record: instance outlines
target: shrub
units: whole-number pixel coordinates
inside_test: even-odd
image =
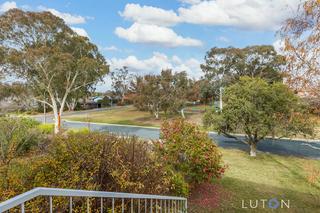
[[[208,181],[212,178],[220,178],[224,172],[225,167],[222,165],[221,154],[217,146],[208,136],[206,132],[200,131],[198,127],[192,124],[188,123],[181,119],[170,122],[164,122],[161,129],[161,139],[158,145],[158,151],[163,161],[166,162],[169,167],[178,172],[183,174],[186,181],[191,184],[196,184]]]
[[[39,124],[33,120],[24,118],[20,118],[0,117],[0,165],[2,164],[6,165],[10,163],[10,161],[16,157],[20,156],[28,151],[37,144],[38,140],[38,133],[35,127]]]
[[[175,194],[171,174],[167,172],[165,164],[158,159],[152,150],[153,144],[141,140],[135,137],[120,137],[110,134],[93,132],[89,133],[68,132],[54,137],[49,145],[47,154],[39,155],[29,159],[27,165],[24,161],[19,163],[10,169],[21,167],[25,168],[20,170],[28,172],[22,174],[16,173],[10,189],[6,190],[0,189],[0,194],[8,196],[12,196],[18,194],[36,187],[49,187],[66,188],[90,190],[137,193],[152,194]],[[55,200],[55,205],[59,208],[63,209],[66,204],[63,200]],[[32,209],[36,212],[41,212],[41,209]],[[75,206],[80,205],[80,202],[75,201]],[[35,204],[29,208],[35,208]]]
[[[90,129],[87,127],[82,127],[80,128],[72,128],[67,130],[68,133],[73,134],[78,133],[81,134],[79,133],[88,134],[90,133]]]
[[[38,128],[42,134],[52,134],[54,131],[54,124],[40,124],[38,127]]]
[[[163,193],[168,191],[168,181],[164,171],[164,166],[156,160],[150,151],[150,144],[133,137],[124,138],[109,134],[99,133],[70,133],[66,136],[62,135],[56,137],[50,146],[48,155],[43,160],[34,170],[34,180],[37,185],[55,187],[66,188],[91,189],[96,190],[121,191],[135,193]]]
[[[39,133],[35,127],[39,124],[32,120],[24,118],[19,118],[1,117],[0,120],[0,189],[1,187],[0,198],[7,195],[9,196],[13,194],[11,189],[11,184],[17,184],[15,177],[16,173],[10,173],[9,169],[11,164],[13,160],[17,158],[25,155],[31,151],[39,142]],[[14,171],[18,171],[17,169]]]

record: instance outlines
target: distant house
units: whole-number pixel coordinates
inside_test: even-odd
[[[86,100],[84,102],[83,100],[81,104],[84,109],[92,109],[105,107],[112,106],[116,104],[117,104],[118,100],[116,97],[114,97],[107,95],[103,95],[105,96],[96,96],[90,97]]]
[[[90,97],[81,104],[84,109],[90,109],[101,108],[102,106],[101,100],[102,101],[104,97],[102,96],[93,96],[95,97]]]

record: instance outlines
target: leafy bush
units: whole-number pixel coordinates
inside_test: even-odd
[[[31,148],[37,144],[38,140],[38,133],[35,127],[39,124],[33,120],[24,118],[20,118],[0,117],[0,164],[8,165],[12,159],[25,153],[31,149]]]
[[[120,137],[110,134],[93,132],[89,133],[68,132],[54,137],[49,145],[47,154],[38,155],[28,159],[28,163],[24,161],[16,161],[14,166],[10,166],[10,171],[15,174],[11,179],[11,185],[10,189],[5,189],[0,186],[0,194],[2,194],[4,199],[31,189],[35,187],[49,187],[66,188],[90,190],[137,193],[152,194],[178,194],[173,191],[179,188],[172,185],[176,182],[166,170],[166,165],[158,159],[152,150],[153,144],[148,142],[142,141],[134,137]],[[30,204],[29,209],[32,208],[36,212],[42,212],[41,207],[47,205],[47,203],[41,204],[40,200],[38,204],[40,209],[35,209],[36,204]],[[67,204],[62,200],[55,200],[55,207],[63,209]],[[81,204],[75,200],[75,208]],[[22,168],[19,170],[26,172],[18,173],[16,168]]]
[[[15,159],[7,168],[10,187],[4,187],[2,179],[0,177],[0,201],[36,187],[51,187],[106,191],[152,194],[168,194],[182,196],[188,195],[191,184],[206,181],[214,177],[221,177],[224,168],[221,164],[221,155],[216,146],[207,135],[191,124],[179,120],[164,125],[162,129],[162,139],[164,143],[156,142],[154,143],[143,141],[135,137],[120,137],[111,134],[85,131],[75,132],[69,131],[47,139],[51,141],[44,151],[39,154]],[[35,212],[43,212],[49,201],[40,199],[29,203],[27,207]],[[63,212],[68,206],[67,200],[56,198],[55,203],[56,211]],[[74,209],[80,212],[84,211],[81,200],[74,199]],[[93,199],[92,204],[98,206],[99,201]]]
[[[164,166],[155,159],[150,151],[150,145],[133,137],[124,138],[113,135],[101,133],[70,133],[66,136],[60,135],[55,138],[50,146],[48,154],[34,170],[34,180],[36,185],[65,188],[92,189],[96,190],[125,191],[133,193],[163,193],[168,191],[168,181],[164,171]]]
[[[32,148],[36,146],[40,140],[39,139],[39,133],[35,127],[39,124],[31,119],[20,118],[0,117],[0,186],[1,190],[0,194],[0,198],[7,195],[9,196],[13,194],[11,189],[11,184],[18,184],[15,177],[17,173],[10,173],[9,169],[11,164],[13,160],[17,158],[25,155],[32,150]],[[17,169],[14,171],[18,171]]]
[[[38,127],[38,128],[42,134],[52,134],[54,131],[54,124],[40,124]]]
[[[215,177],[216,178],[220,178],[224,172],[225,168],[222,164],[221,156],[222,156],[216,144],[215,145],[205,132],[200,131],[198,127],[192,124],[188,123],[181,119],[170,122],[164,122],[164,123],[161,129],[161,140],[158,144],[159,153],[163,161],[167,163],[174,171],[180,172],[183,174],[186,181],[191,184],[196,184],[208,181]]]
[[[80,133],[84,134],[88,134],[90,133],[90,129],[87,127],[83,127],[81,128],[72,128],[67,130],[68,133],[73,134],[77,133],[81,134]]]

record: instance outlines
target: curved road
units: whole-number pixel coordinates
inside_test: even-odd
[[[316,159],[320,159],[320,142],[309,142],[301,140],[277,139],[278,140],[267,139],[258,143],[257,147],[258,151],[283,155],[291,155],[296,156]],[[66,128],[81,128],[88,127],[94,131],[105,131],[118,134],[125,135],[134,135],[146,139],[158,139],[160,134],[159,128],[145,127],[136,126],[116,125],[110,124],[90,123],[71,121],[64,121],[62,125]],[[223,136],[213,132],[210,132],[209,135],[213,140],[216,143],[221,147],[226,148],[234,148],[243,150],[248,151],[248,146],[241,142],[234,139]]]
[[[270,139],[266,139],[258,143],[257,149],[262,152],[278,154],[283,155],[291,155],[296,156],[316,159],[320,159],[320,140],[314,142],[309,142],[306,140],[298,140],[280,139],[274,140]],[[63,120],[63,126],[66,128],[81,128],[88,127],[94,131],[105,131],[118,134],[125,135],[134,135],[146,139],[158,139],[160,134],[159,128],[147,127],[136,126],[120,125],[109,124],[93,123],[70,121]],[[210,132],[209,135],[213,140],[216,143],[221,147],[226,148],[234,148],[249,151],[248,145],[234,139],[223,136],[213,132]],[[66,112],[65,115],[79,114],[83,114],[91,112],[109,110],[118,107],[112,107],[110,108],[105,108],[82,111],[74,112]],[[43,121],[43,115],[39,115],[35,116],[31,116],[35,119],[41,122]],[[47,117],[47,122],[52,123],[53,121],[53,116],[49,114]]]

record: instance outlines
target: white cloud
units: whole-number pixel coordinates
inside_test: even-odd
[[[12,1],[8,1],[4,2],[4,3],[0,5],[0,13],[6,12],[7,11],[11,9],[17,8],[17,6],[16,2]]]
[[[178,64],[182,63],[182,61],[178,56],[174,55],[172,58],[172,62],[176,64]]]
[[[135,55],[131,55],[126,58],[113,58],[110,60],[111,68],[112,69],[120,68],[124,66],[128,66],[129,70],[138,74],[150,74],[148,73],[156,74],[160,73],[161,70],[166,69],[173,69],[173,71],[186,71],[190,76],[195,78],[199,78],[202,74],[200,67],[200,61],[194,58],[192,58],[185,60],[180,59],[178,56],[169,57],[163,53],[155,52],[150,58],[144,59],[138,59]]]
[[[162,45],[170,47],[185,46],[202,46],[202,41],[198,40],[186,37],[186,38],[176,34],[172,29],[155,25],[142,24],[138,23],[134,23],[131,27],[126,29],[121,27],[117,27],[115,31],[116,35],[117,35],[121,38],[128,40],[129,42],[138,43],[145,43]]]
[[[111,46],[110,46],[102,48],[103,50],[110,51],[119,51],[121,50],[117,47],[113,45]]]
[[[179,17],[184,21],[182,22],[197,24],[211,25],[234,26],[248,29],[267,30],[275,30],[281,22],[289,16],[291,12],[295,10],[300,1],[301,0],[283,0],[281,1],[275,0],[211,0],[209,1],[202,1],[199,3],[186,8],[182,7],[178,9]]]
[[[52,13],[54,15],[63,19],[66,23],[71,25],[76,24],[82,24],[86,22],[86,18],[82,16],[78,15],[73,15],[69,13],[64,13],[52,8],[47,8],[43,6],[39,6],[38,9],[41,10],[48,11]]]
[[[228,43],[231,41],[226,37],[224,36],[219,36],[216,40],[221,42]]]
[[[277,29],[279,25],[295,11],[301,0],[218,0],[178,0],[184,3],[177,11],[167,10],[155,7],[147,6],[141,6],[138,4],[127,4],[124,11],[120,14],[126,19],[137,23],[164,26],[171,26],[180,23],[187,23],[203,25],[211,25],[230,26],[254,30],[273,30]]]
[[[124,11],[120,13],[121,16],[128,20],[139,23],[144,24],[149,24],[163,26],[171,26],[179,22],[179,18],[175,12],[171,10],[165,10],[163,9],[150,6],[141,6],[138,4],[127,4],[125,7]]]
[[[71,29],[79,35],[81,36],[90,38],[88,34],[85,29],[76,27],[71,27]]]
[[[188,4],[193,4],[191,5],[196,4],[197,4],[203,1],[204,0],[179,0],[180,2]]]

